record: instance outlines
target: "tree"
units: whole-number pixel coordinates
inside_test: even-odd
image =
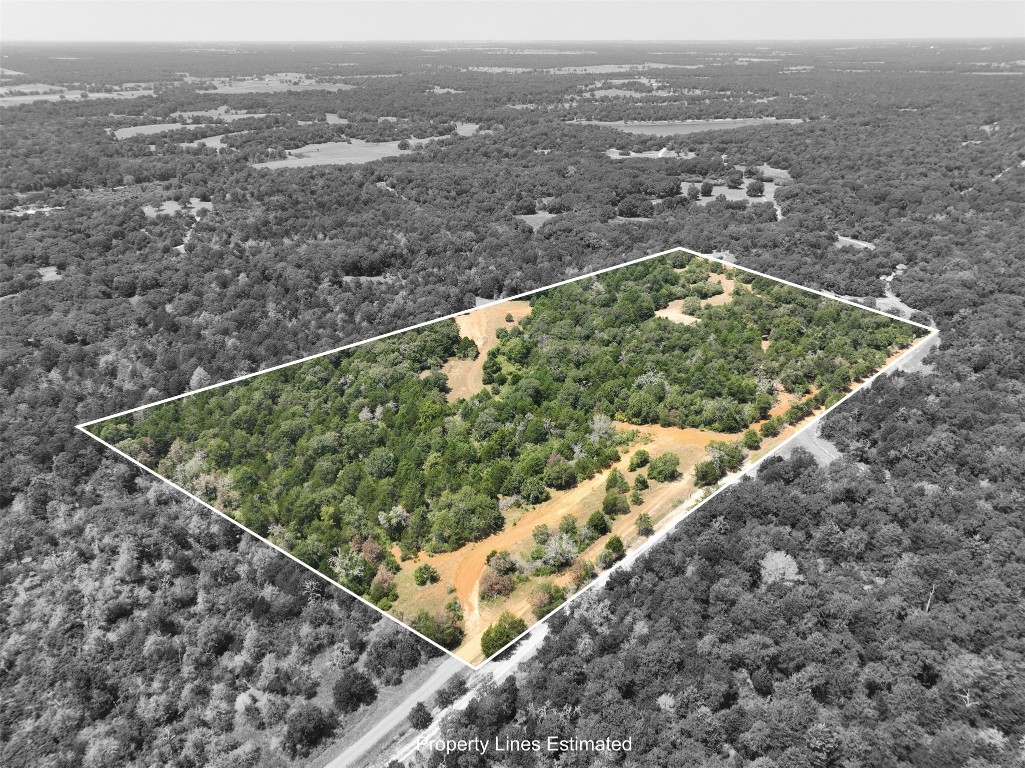
[[[727,187],[731,189],[739,189],[743,183],[743,172],[739,170],[732,170],[727,174],[726,181]]]
[[[642,513],[638,515],[636,522],[638,533],[643,536],[649,536],[654,533],[654,529],[651,517],[648,513]]]
[[[595,535],[600,536],[609,532],[609,521],[601,510],[595,510],[588,518],[586,525]]]
[[[417,702],[410,711],[408,718],[410,725],[417,730],[424,730],[432,723],[433,717],[423,702]]]
[[[607,542],[603,550],[598,557],[598,566],[604,569],[609,567],[623,558],[625,554],[625,547],[620,536],[612,535]]]
[[[639,449],[631,456],[629,464],[629,471],[634,471],[647,465],[650,460],[650,456],[647,450],[643,449]]]
[[[485,657],[491,657],[521,634],[526,631],[526,623],[520,618],[505,610],[500,616],[497,622],[489,627],[482,635],[481,648]]]
[[[312,704],[301,704],[290,712],[286,718],[286,726],[283,742],[283,746],[286,752],[292,756],[305,757],[324,738],[334,730],[335,726],[334,718],[317,706]]]
[[[690,183],[687,189],[687,197],[691,200],[698,200],[701,195],[701,193],[697,185]]]
[[[658,482],[667,482],[676,479],[679,475],[679,470],[680,460],[677,454],[670,452],[666,452],[651,461],[647,473],[649,479]]]
[[[617,469],[613,469],[606,480],[605,487],[606,491],[620,493],[624,493],[629,490],[629,485],[622,473]]]
[[[603,500],[602,511],[606,517],[612,518],[629,512],[629,504],[627,499],[618,493],[611,491],[605,495]]]
[[[436,583],[440,577],[438,572],[433,566],[428,563],[424,563],[416,568],[413,574],[414,582],[419,586],[424,586],[429,583]]]
[[[355,712],[362,706],[370,704],[376,699],[378,691],[369,675],[357,669],[349,668],[342,670],[341,674],[332,687],[332,693],[335,706],[340,712],[347,713]]]
[[[749,182],[746,189],[746,193],[748,197],[759,197],[763,196],[765,189],[765,184],[760,180],[756,179]]]
[[[744,447],[749,450],[757,450],[761,445],[761,438],[756,430],[752,429],[748,429],[743,433],[742,443]]]
[[[449,679],[435,694],[435,702],[441,708],[445,708],[449,706],[462,696],[468,691],[468,687],[465,676],[458,675]]]
[[[701,196],[706,197],[712,196],[714,187],[711,181],[706,180],[701,183],[700,192]]]

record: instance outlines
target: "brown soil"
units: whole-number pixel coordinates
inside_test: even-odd
[[[719,283],[724,289],[723,293],[701,301],[702,307],[715,306],[720,306],[731,302],[736,281],[718,273],[709,273],[709,281]]]
[[[664,309],[656,311],[655,315],[669,320],[676,323],[690,325],[698,322],[699,319],[682,311],[683,299],[671,301]]]
[[[441,369],[448,377],[450,391],[447,399],[452,402],[460,398],[468,398],[480,391],[483,387],[483,367],[488,351],[497,345],[496,331],[500,328],[509,327],[530,314],[530,304],[526,301],[505,301],[470,311],[455,318],[461,335],[472,339],[478,347],[479,354],[476,360],[450,360]],[[513,322],[507,322],[505,318],[511,314],[513,318]]]

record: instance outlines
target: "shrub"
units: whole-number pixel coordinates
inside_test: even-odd
[[[673,452],[666,452],[651,461],[647,474],[650,479],[659,482],[667,482],[678,477],[680,461],[679,457]]]
[[[634,471],[647,465],[650,460],[650,454],[644,449],[640,449],[634,453],[629,462],[629,471]]]
[[[587,525],[596,535],[600,536],[610,532],[609,524],[607,519],[601,510],[595,510],[589,517],[587,521]]]
[[[507,573],[499,573],[489,566],[484,569],[480,579],[479,593],[482,599],[487,600],[510,594],[515,588],[515,581],[513,577]]]
[[[464,634],[459,618],[450,612],[448,616],[442,617],[435,616],[426,610],[420,610],[410,623],[411,627],[443,647],[451,650],[459,646],[463,639]]]
[[[618,469],[613,469],[606,481],[605,486],[606,492],[613,492],[624,493],[629,490],[628,482]]]
[[[715,484],[723,475],[715,463],[711,461],[705,461],[697,464],[694,469],[695,477],[695,484],[698,486],[707,486]]]
[[[573,582],[575,589],[579,590],[590,581],[594,579],[597,573],[594,563],[588,560],[583,560],[574,568],[573,575]]]
[[[625,548],[621,539],[617,536],[612,536],[606,543],[605,547],[598,557],[597,562],[599,568],[606,569],[623,558],[625,554]]]
[[[502,613],[497,622],[489,627],[482,635],[481,648],[485,657],[491,657],[518,636],[526,631],[526,622],[507,611]]]
[[[440,578],[437,570],[429,564],[425,563],[415,569],[413,574],[414,582],[420,586],[424,586],[429,583],[436,583]]]
[[[468,688],[465,677],[461,676],[455,676],[446,682],[435,694],[435,701],[439,707],[444,708],[449,706],[467,692]]]
[[[505,575],[515,573],[518,569],[516,564],[509,552],[505,550],[493,551],[486,557],[486,565],[490,566],[495,572]]]
[[[286,718],[286,727],[283,742],[283,748],[290,755],[304,757],[318,744],[334,730],[336,723],[332,716],[313,704],[301,704],[289,713]]]
[[[431,713],[422,702],[417,702],[408,715],[408,719],[411,726],[417,730],[422,730],[428,727],[433,720]]]
[[[534,528],[532,532],[532,537],[535,542],[540,545],[543,545],[547,543],[551,535],[550,531],[547,525],[542,524]]]
[[[650,486],[648,479],[645,475],[639,474],[635,477],[634,484],[634,489],[638,491],[642,491],[647,490]]]
[[[742,443],[745,448],[749,450],[757,450],[761,444],[761,439],[757,431],[753,429],[748,429],[743,433]]]
[[[346,667],[332,689],[332,693],[335,706],[341,713],[353,713],[362,706],[370,704],[376,700],[378,691],[370,676],[359,670]]]
[[[652,520],[648,513],[641,513],[638,517],[636,523],[639,535],[648,536],[654,533],[654,530]]]
[[[552,611],[564,602],[566,598],[566,590],[552,582],[545,581],[538,584],[537,588],[532,594],[530,600],[532,611],[538,619],[542,618]]]
[[[625,513],[629,511],[629,503],[625,497],[615,492],[609,491],[603,499],[602,511],[607,517],[612,518]]]

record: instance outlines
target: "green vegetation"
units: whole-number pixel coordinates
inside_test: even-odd
[[[533,613],[539,619],[545,616],[564,602],[567,596],[565,589],[549,581],[542,581],[538,585],[530,600]]]
[[[429,564],[425,563],[414,570],[413,578],[415,583],[419,586],[424,586],[430,583],[436,583],[439,579],[439,575],[436,569]]]
[[[608,467],[631,436],[613,428],[613,421],[738,432],[766,416],[776,399],[775,381],[794,393],[817,390],[813,403],[796,403],[782,418],[789,424],[845,391],[853,380],[873,372],[893,349],[915,337],[909,326],[679,252],[539,293],[532,298],[532,313],[518,324],[498,329],[498,343],[483,362],[485,388],[470,398],[448,402],[444,362],[477,357],[478,348],[449,320],[149,409],[138,420],[129,416],[98,424],[95,434],[170,478],[387,611],[397,599],[395,545],[404,559],[421,551],[446,552],[485,538],[506,525],[501,505],[539,503]],[[631,457],[630,470],[646,467],[647,478],[637,475],[633,488],[618,469],[609,474],[602,510],[595,510],[583,532],[535,530],[534,566],[547,574],[570,565],[579,550],[609,531],[609,521],[639,504],[648,480],[665,483],[680,476],[680,458],[670,451],[653,458],[642,448]],[[737,284],[730,303],[696,310],[702,323],[684,326],[655,316],[656,310],[681,297],[696,302],[724,291],[711,274],[724,273]],[[424,610],[413,619],[416,629],[449,648],[463,639],[458,610],[439,614]],[[523,577],[507,557],[485,570],[480,587],[484,600],[508,595]],[[698,484],[711,484],[743,462],[741,446],[722,443],[698,469]],[[413,573],[417,586],[435,582],[439,575],[424,564]],[[599,565],[619,558],[606,549]],[[768,350],[760,348],[763,334],[773,341]]]
[[[481,649],[486,658],[496,653],[526,630],[527,626],[524,620],[506,611],[502,613],[498,620],[483,633],[481,641]]]

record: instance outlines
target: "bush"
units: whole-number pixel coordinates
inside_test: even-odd
[[[766,421],[760,426],[759,431],[762,437],[774,437],[779,434],[781,427],[781,420],[777,417],[772,417]]]
[[[635,491],[642,491],[647,490],[650,486],[648,479],[644,474],[639,474],[635,477],[634,486]]]
[[[650,454],[644,449],[640,449],[633,454],[629,463],[629,471],[634,471],[647,465],[650,460]]]
[[[409,724],[416,730],[422,730],[427,728],[433,720],[431,713],[422,702],[417,702],[408,715]]]
[[[723,476],[718,467],[713,461],[705,461],[697,464],[694,469],[695,477],[695,483],[698,487],[713,485]]]
[[[601,510],[595,510],[589,517],[587,521],[587,525],[598,537],[609,532],[609,522]]]
[[[532,594],[530,600],[533,613],[539,619],[544,617],[564,602],[566,598],[566,589],[551,582],[544,581],[538,584],[537,588]]]
[[[635,506],[643,505],[643,498],[640,492],[635,489],[630,496],[630,503]]]
[[[547,525],[542,524],[534,528],[532,532],[532,537],[535,543],[539,545],[543,545],[547,543],[551,536],[551,533]]]
[[[575,588],[579,590],[596,576],[597,572],[594,563],[588,560],[583,560],[574,568],[573,575],[573,581]]]
[[[484,569],[480,579],[479,591],[481,599],[487,600],[510,594],[515,588],[515,581],[513,577],[506,573],[500,573],[489,566]]]
[[[409,624],[413,629],[447,649],[451,650],[459,646],[463,639],[464,634],[459,618],[451,614],[441,617],[436,616],[425,610],[420,610]]]
[[[653,523],[649,513],[641,513],[638,517],[636,523],[639,534],[643,536],[649,536],[654,533]]]
[[[652,460],[649,466],[647,474],[650,479],[659,482],[667,482],[677,478],[679,474],[680,459],[675,453],[667,452]]]
[[[359,670],[347,667],[333,686],[332,691],[335,706],[341,713],[353,713],[362,706],[370,704],[376,700],[378,691],[370,676]]]
[[[749,450],[757,450],[761,444],[761,438],[756,430],[752,429],[748,429],[743,433],[742,443],[745,448]]]
[[[598,557],[597,562],[598,568],[607,569],[623,558],[625,554],[625,548],[622,541],[619,536],[612,536],[606,543],[605,547]]]
[[[435,694],[435,701],[439,707],[444,708],[449,706],[466,693],[468,689],[467,683],[465,677],[461,676],[455,676],[446,682]]]
[[[514,573],[519,569],[509,552],[505,550],[500,551],[493,551],[486,557],[486,564],[497,573],[504,575]]]
[[[613,492],[624,493],[629,490],[628,482],[618,469],[613,469],[606,480],[605,487],[606,491]]]
[[[304,757],[308,755],[312,749],[334,730],[336,723],[332,716],[313,704],[302,704],[290,712],[286,718],[286,727],[283,742],[283,748],[290,755]]]
[[[481,648],[485,657],[490,657],[499,651],[526,630],[526,622],[507,611],[502,613],[497,622],[489,627],[482,635]]]
[[[629,511],[629,503],[625,497],[615,492],[608,492],[604,498],[602,507],[602,511],[607,517],[612,518],[625,513]]]
[[[440,578],[437,570],[429,564],[425,563],[415,569],[413,574],[414,582],[419,586],[424,586],[429,583],[436,583]]]

